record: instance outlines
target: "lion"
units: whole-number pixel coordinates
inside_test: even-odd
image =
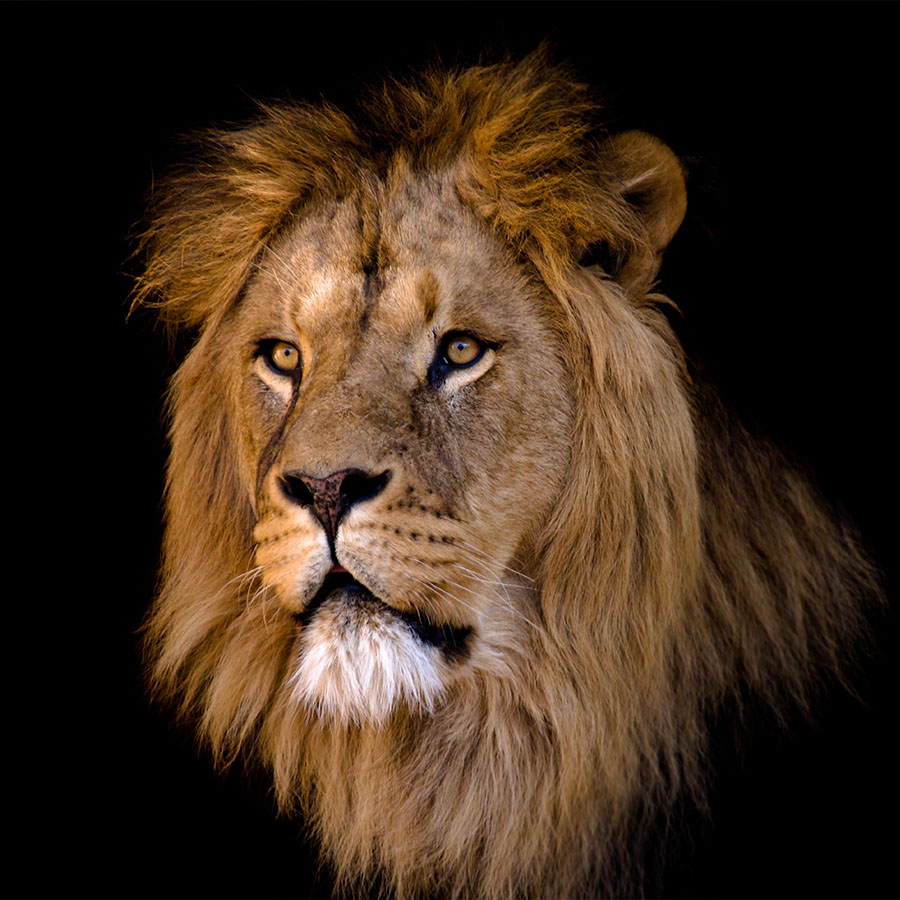
[[[684,798],[703,805],[711,724],[716,712],[754,697],[777,716],[810,708],[821,682],[845,681],[879,583],[853,529],[834,518],[808,482],[771,445],[750,435],[694,377],[655,287],[663,253],[684,219],[687,195],[683,168],[669,147],[645,132],[605,133],[590,91],[540,50],[523,60],[449,70],[438,68],[372,92],[354,115],[325,104],[270,104],[246,127],[209,133],[201,156],[174,170],[156,189],[139,247],[145,261],[135,296],[194,342],[171,383],[165,538],[159,592],[145,627],[152,690],[192,720],[218,766],[251,759],[270,772],[279,810],[307,822],[340,889],[382,889],[395,896],[582,896],[643,891],[648,822],[665,825]]]

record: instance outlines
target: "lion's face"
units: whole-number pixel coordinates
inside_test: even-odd
[[[648,135],[629,131],[595,143],[587,127],[593,112],[580,87],[537,56],[519,63],[430,75],[413,85],[394,85],[367,104],[361,126],[331,107],[277,106],[238,133],[214,135],[202,164],[171,175],[159,193],[144,244],[149,256],[137,300],[156,298],[172,322],[197,328],[198,341],[172,381],[166,532],[161,589],[146,627],[154,688],[189,714],[220,765],[250,753],[271,771],[280,809],[304,812],[341,884],[363,894],[377,877],[398,896],[581,896],[637,893],[645,829],[667,818],[680,791],[701,800],[706,777],[707,717],[749,687],[778,709],[789,695],[804,705],[812,678],[841,666],[832,651],[849,643],[858,618],[857,598],[876,589],[863,558],[822,512],[815,497],[764,445],[754,443],[693,385],[653,288],[661,256],[685,214],[682,167],[669,149]]]
[[[695,443],[677,343],[649,297],[661,255],[685,212],[685,188],[679,161],[657,140],[637,132],[589,140],[592,105],[578,85],[536,57],[523,63],[428,76],[418,87],[395,87],[367,104],[363,126],[330,107],[279,106],[237,133],[211,136],[207,161],[172,174],[159,191],[144,245],[149,257],[137,300],[159,299],[171,322],[196,328],[197,342],[172,381],[166,529],[161,588],[146,628],[154,689],[181,704],[221,765],[250,753],[271,771],[280,809],[304,812],[341,884],[367,886],[376,875],[399,896],[566,896],[621,874],[612,846],[681,751],[660,750],[660,734],[694,751],[691,686],[680,700],[673,691],[708,655],[692,651],[699,626],[686,614],[699,544]]]
[[[224,373],[239,373],[229,392],[241,427],[241,470],[256,511],[254,565],[266,592],[297,622],[287,673],[296,701],[327,717],[362,723],[383,723],[399,703],[427,710],[474,660],[496,652],[535,615],[527,575],[529,547],[561,486],[568,463],[573,411],[560,338],[540,297],[496,240],[439,180],[408,177],[373,195],[351,196],[306,215],[265,255],[234,314],[224,320],[216,339]]]

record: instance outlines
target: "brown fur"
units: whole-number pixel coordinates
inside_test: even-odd
[[[678,343],[651,294],[658,259],[684,214],[684,184],[676,158],[656,140],[636,133],[598,141],[585,89],[537,53],[523,62],[433,74],[374,93],[355,120],[330,106],[270,106],[250,127],[209,137],[206,157],[175,173],[158,189],[142,244],[147,263],[136,300],[158,303],[170,323],[195,328],[199,338],[172,383],[166,541],[160,595],[149,619],[147,644],[156,692],[181,703],[222,765],[247,752],[271,769],[283,811],[303,809],[342,885],[357,887],[377,878],[397,895],[564,896],[641,890],[638,834],[648,813],[663,817],[680,795],[703,797],[708,716],[751,690],[779,713],[808,704],[822,676],[843,674],[865,599],[879,594],[873,574],[851,534],[833,521],[807,484],[769,447],[754,441],[690,383]],[[394,473],[387,489],[346,517],[339,561],[395,608],[474,631],[465,659],[436,662],[441,688],[417,698],[373,681],[383,700],[354,697],[343,717],[340,697],[300,703],[291,686],[308,628],[296,619],[325,572],[311,569],[322,538],[314,518],[278,493],[277,475],[298,469],[323,475],[351,466]],[[485,373],[451,391],[426,383],[434,336],[459,327],[492,338],[498,345]],[[303,352],[304,372],[299,388],[274,383],[249,350],[257,339],[288,332]],[[586,246],[602,246],[608,271],[575,261]]]

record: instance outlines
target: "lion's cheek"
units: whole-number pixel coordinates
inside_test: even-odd
[[[404,622],[380,611],[342,602],[329,602],[319,609],[312,621],[302,632],[290,686],[295,701],[321,718],[345,724],[384,726],[398,706],[432,712],[444,689],[447,666],[439,650],[416,639]]]
[[[275,594],[280,605],[290,614],[300,614],[312,599],[332,565],[331,555],[326,536],[320,528],[286,521],[279,517],[257,524],[254,534],[256,545],[254,557],[255,569],[263,586]]]

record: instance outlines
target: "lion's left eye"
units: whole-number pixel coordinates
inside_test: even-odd
[[[483,344],[471,335],[464,333],[454,333],[446,337],[443,343],[443,355],[447,362],[454,367],[463,368],[473,365],[483,355],[485,348]]]
[[[437,387],[451,372],[472,367],[483,357],[487,349],[487,345],[469,333],[463,332],[450,332],[442,340],[429,371],[429,380]]]
[[[479,361],[486,351],[487,347],[483,342],[469,333],[461,332],[451,332],[445,336],[441,342],[436,359],[436,364],[448,370],[470,367]]]

